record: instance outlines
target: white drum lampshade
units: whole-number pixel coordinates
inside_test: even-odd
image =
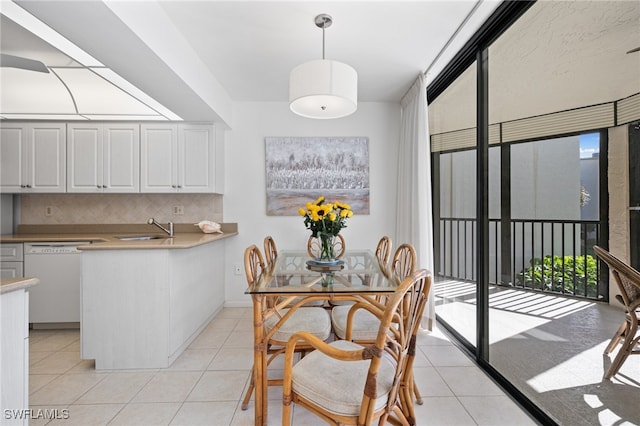
[[[332,17],[327,14],[320,14],[315,17],[314,21],[316,26],[322,29],[322,59],[306,62],[296,67],[290,72],[289,89],[289,98],[291,111],[303,117],[318,119],[330,119],[348,116],[357,110],[357,74],[354,68],[341,62],[325,59],[325,29],[332,25]]]
[[[330,119],[348,116],[357,110],[357,73],[351,66],[337,61],[322,59],[306,62],[296,67],[290,72],[289,93],[290,109],[295,113],[303,117],[319,119]]]

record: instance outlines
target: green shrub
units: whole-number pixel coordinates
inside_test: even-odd
[[[597,261],[592,255],[585,256],[546,256],[542,259],[534,258],[530,260],[530,266],[516,275],[515,280],[515,286],[581,296],[585,296],[585,275],[587,288],[586,296],[592,298],[598,298],[597,285]]]

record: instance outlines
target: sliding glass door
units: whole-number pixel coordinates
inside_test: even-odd
[[[607,186],[608,173],[622,173],[619,168],[609,169],[609,143],[620,144],[622,126],[637,125],[640,88],[639,59],[626,52],[635,47],[624,43],[640,36],[640,3],[634,2],[593,1],[505,2],[428,89],[434,192],[434,235],[436,312],[439,321],[463,342],[479,363],[544,423],[575,424],[640,423],[635,403],[625,396],[625,385],[613,386],[602,380],[604,347],[617,327],[613,297],[608,288],[608,273],[593,254],[593,245],[609,246],[609,211],[619,216],[621,209],[609,206],[609,196],[619,188]],[[633,198],[624,210],[632,229],[638,226]],[[635,177],[634,150],[629,149],[630,178]],[[630,195],[624,185],[625,197],[633,196],[634,182],[629,181]],[[631,259],[637,261],[637,251],[631,250]],[[637,141],[629,134],[629,146]]]
[[[477,338],[477,285],[476,272],[477,260],[475,254],[474,243],[477,239],[476,212],[476,111],[475,107],[476,79],[476,67],[475,62],[465,70],[451,86],[429,106],[429,126],[435,151],[433,164],[434,184],[434,235],[436,240],[434,289],[436,300],[436,313],[441,321],[445,322],[470,346],[475,346]],[[450,114],[451,108],[456,108],[457,114]],[[465,105],[463,109],[455,106]]]

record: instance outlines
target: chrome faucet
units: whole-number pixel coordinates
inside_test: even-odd
[[[149,218],[147,223],[151,225],[154,225],[158,227],[165,232],[172,238],[174,235],[174,226],[173,222],[169,221],[168,224],[168,229],[158,222],[153,218]]]

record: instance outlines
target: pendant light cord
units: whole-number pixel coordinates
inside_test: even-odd
[[[326,14],[321,14],[316,16],[314,22],[317,27],[322,29],[322,59],[325,60],[325,28],[332,26],[332,19],[330,15]]]
[[[325,57],[325,25],[323,25],[322,28],[322,58],[324,61]]]

